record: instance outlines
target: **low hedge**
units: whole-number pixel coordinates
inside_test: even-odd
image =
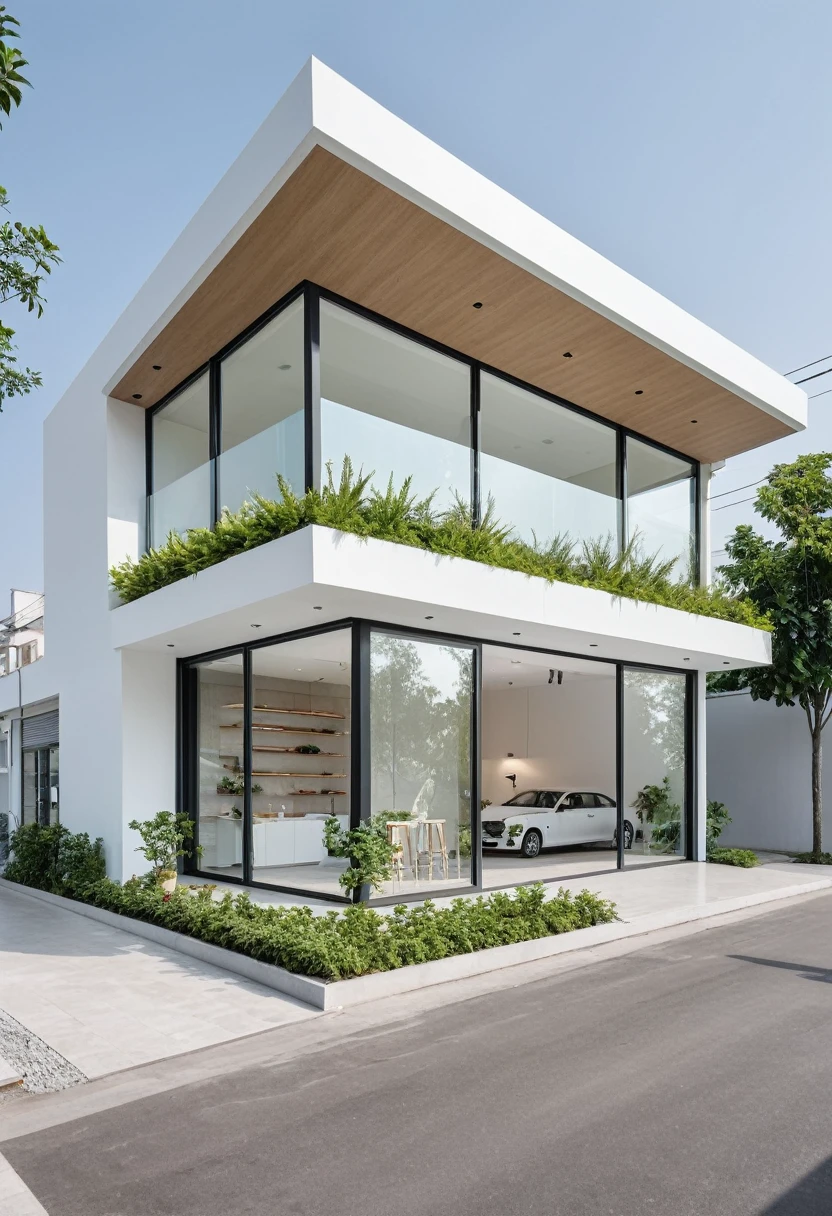
[[[715,846],[707,852],[707,860],[714,863],[746,868],[752,868],[760,864],[759,859],[754,851],[747,849]]]
[[[254,903],[246,893],[214,900],[210,887],[179,887],[170,895],[136,881],[120,884],[106,879],[83,892],[85,902],[179,932],[300,974],[330,980],[359,976],[566,932],[615,920],[615,905],[585,890],[575,895],[563,889],[548,900],[543,884],[472,899],[455,898],[448,907],[438,907],[430,901],[418,906],[396,906],[388,915],[362,904],[317,915],[308,906],[277,906]]]
[[[179,887],[171,894],[164,893],[151,874],[122,884],[105,878],[102,840],[91,841],[86,833],[73,834],[59,824],[46,827],[34,824],[17,829],[11,840],[13,855],[3,876],[12,881],[65,896],[104,909],[151,923],[304,975],[335,981],[566,932],[616,920],[615,904],[585,890],[575,895],[562,888],[550,900],[542,883],[473,899],[457,898],[443,908],[428,900],[420,906],[398,906],[385,914],[361,904],[317,916],[309,906],[279,906],[254,903],[246,892],[214,899],[211,886]]]

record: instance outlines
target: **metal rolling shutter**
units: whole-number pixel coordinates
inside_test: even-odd
[[[50,712],[22,719],[22,744],[24,748],[59,744],[59,711],[55,710]]]

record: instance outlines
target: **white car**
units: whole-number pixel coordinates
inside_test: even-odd
[[[502,806],[487,806],[482,813],[482,845],[484,851],[497,850],[515,852],[526,858],[536,857],[544,848],[606,843],[613,847],[617,845],[617,817],[615,800],[605,794],[579,790],[532,790],[518,794]],[[623,827],[625,849],[631,849],[635,833],[632,823],[625,819]]]

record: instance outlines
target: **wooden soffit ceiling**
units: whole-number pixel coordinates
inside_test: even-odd
[[[301,281],[310,280],[444,344],[703,461],[716,461],[791,433],[782,423],[449,225],[322,148],[316,147],[117,385],[112,395],[149,408]]]

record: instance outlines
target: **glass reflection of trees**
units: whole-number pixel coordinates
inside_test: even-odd
[[[473,672],[473,649],[433,643],[374,633],[371,642],[370,732],[371,736],[371,810],[374,815],[384,811],[408,812],[417,819],[440,819],[446,822],[449,850],[459,849],[461,857],[470,856],[471,757],[471,715]]]

